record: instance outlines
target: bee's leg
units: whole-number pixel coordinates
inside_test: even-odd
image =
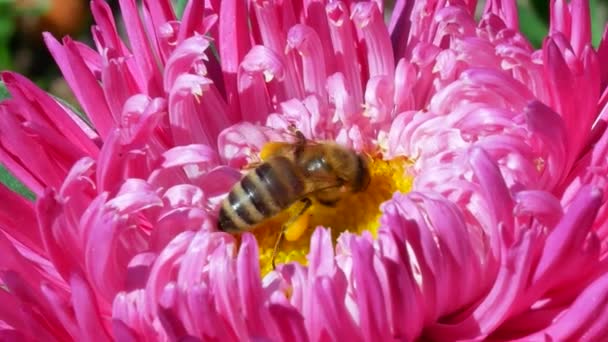
[[[299,233],[298,238],[302,231],[307,227],[300,227],[300,224],[296,229],[291,227],[300,220],[313,203],[309,198],[305,198],[300,201],[302,207],[297,211],[297,213],[290,217],[288,221],[284,223],[277,239],[276,239],[272,254],[271,259],[273,269],[275,269],[275,260],[278,249],[288,230],[297,230]],[[307,226],[308,222],[306,219],[306,222],[298,222],[306,226]],[[296,239],[289,238],[287,239],[291,241]],[[290,232],[290,237],[295,234]]]
[[[303,134],[294,124],[290,124],[287,128],[290,133],[291,134],[295,136],[296,140],[296,144],[301,145],[305,145],[307,141],[307,139]]]
[[[261,160],[258,160],[250,162],[246,165],[242,167],[243,170],[251,170],[256,168],[260,166],[264,162]]]

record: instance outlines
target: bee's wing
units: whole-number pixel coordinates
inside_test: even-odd
[[[307,188],[304,192],[303,197],[308,197],[322,191],[333,189],[337,189],[343,186],[344,182],[336,176],[331,175],[315,175],[306,177]]]
[[[289,156],[293,154],[298,148],[302,148],[304,146],[312,145],[316,145],[317,143],[313,141],[307,140],[301,144],[297,142],[288,142],[274,141],[268,142],[264,145],[260,151],[259,156],[261,160],[267,160],[271,157],[276,156]]]

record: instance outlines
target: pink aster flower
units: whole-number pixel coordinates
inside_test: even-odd
[[[175,16],[169,1],[119,1],[128,39],[122,41],[107,3],[94,0],[91,7],[96,23],[92,30],[96,50],[65,37],[61,42],[46,34],[45,41],[86,116],[49,96],[20,75],[4,71],[2,78],[12,97],[0,103],[0,161],[37,196],[33,203],[0,186],[1,339],[58,341],[81,340],[153,341],[196,340],[350,341],[403,340],[602,340],[608,336],[608,211],[606,203],[608,160],[608,63],[608,30],[597,50],[590,45],[589,5],[585,0],[551,1],[551,31],[538,51],[519,33],[515,0],[489,0],[479,21],[474,20],[475,1],[397,1],[389,23],[385,25],[382,1],[190,1],[181,20]],[[315,204],[310,232],[297,241],[282,244],[276,271],[269,267],[269,256],[284,216],[240,237],[217,231],[218,204],[268,141],[289,141],[288,127],[293,125],[311,140],[332,140],[372,156],[370,189],[329,210]]]

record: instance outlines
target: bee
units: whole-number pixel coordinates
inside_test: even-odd
[[[341,199],[350,194],[365,191],[371,180],[366,156],[332,142],[315,142],[307,140],[300,131],[295,131],[297,141],[292,143],[272,142],[267,144],[261,152],[262,162],[251,170],[235,185],[221,204],[218,220],[218,229],[230,233],[238,233],[251,230],[261,223],[295,204],[300,206],[283,226],[275,244],[272,256],[272,263],[274,268],[274,257],[287,228],[305,214],[314,202],[325,206],[334,207]],[[299,237],[301,233],[287,234],[287,239],[293,241]]]

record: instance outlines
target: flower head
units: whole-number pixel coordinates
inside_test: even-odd
[[[169,1],[119,1],[128,39],[123,42],[106,2],[94,0],[90,6],[97,25],[92,30],[96,50],[65,37],[61,42],[47,34],[44,39],[86,116],[45,94],[24,77],[6,71],[1,76],[13,98],[0,102],[0,161],[37,196],[35,204],[0,186],[0,249],[5,257],[0,260],[2,337],[25,340],[247,340],[260,337],[275,340],[475,340],[598,339],[608,334],[607,212],[605,203],[608,136],[605,119],[608,97],[607,34],[597,50],[590,45],[589,8],[585,0],[551,1],[551,30],[541,49],[535,50],[519,32],[515,1],[488,1],[480,21],[474,20],[475,1],[397,1],[387,26],[381,1],[189,1],[181,19],[176,18]],[[334,210],[313,204],[309,233],[280,247],[277,270],[272,270],[269,262],[275,237],[290,211],[264,222],[265,226],[237,236],[217,231],[218,205],[268,142],[289,141],[292,126],[313,141],[331,140],[372,157],[370,190],[346,199]]]

